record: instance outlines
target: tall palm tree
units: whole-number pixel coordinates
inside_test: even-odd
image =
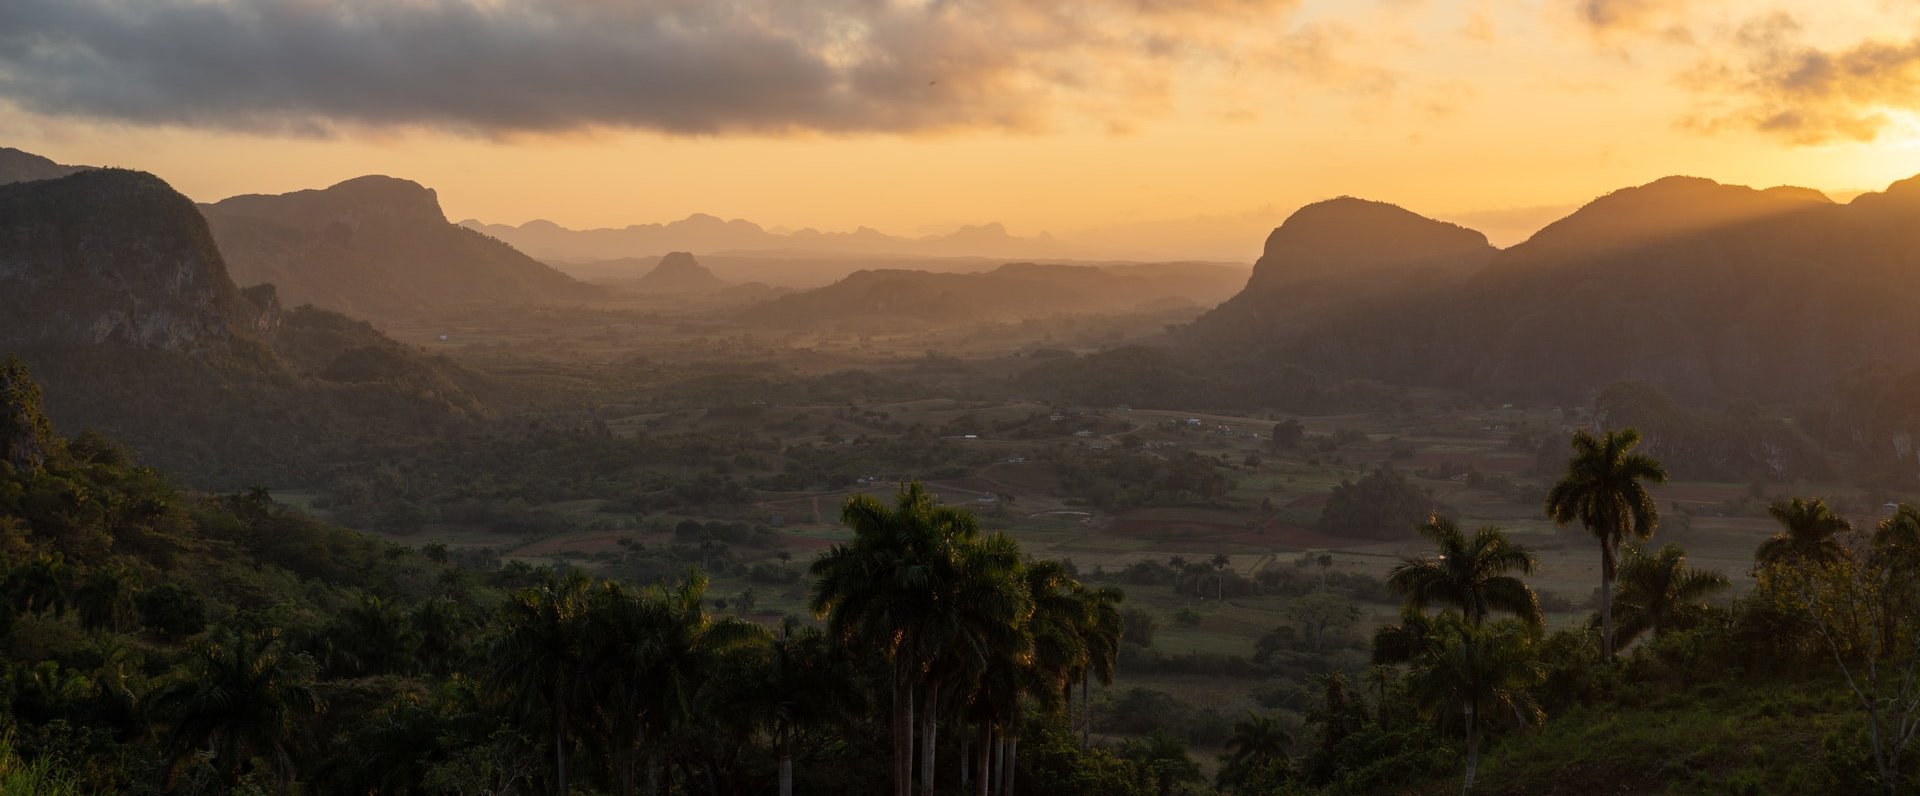
[[[1847,519],[1832,512],[1823,499],[1806,500],[1797,498],[1775,500],[1768,508],[1768,514],[1782,526],[1782,531],[1762,542],[1755,552],[1756,565],[1760,566],[1797,561],[1809,563],[1836,563],[1847,559],[1850,554],[1838,537],[1853,530]]]
[[[581,633],[584,678],[595,684],[594,696],[581,719],[594,730],[592,737],[612,775],[614,793],[629,796],[639,790],[639,761],[647,761],[649,791],[658,791],[659,748],[691,717],[695,697],[734,652],[767,641],[768,635],[760,626],[732,618],[712,619],[701,606],[708,581],[695,570],[676,588],[649,587],[636,594],[615,583],[602,583],[588,593],[585,627]]]
[[[1216,600],[1223,600],[1224,571],[1231,563],[1230,557],[1223,553],[1217,553],[1208,561],[1216,571]]]
[[[1527,689],[1542,680],[1542,669],[1532,648],[1532,631],[1509,619],[1485,625],[1473,625],[1447,612],[1440,617],[1440,630],[1426,651],[1416,660],[1409,680],[1412,694],[1427,716],[1438,717],[1459,711],[1466,740],[1463,794],[1471,792],[1477,769],[1481,726],[1491,721],[1508,720],[1523,726],[1533,726],[1544,716]]]
[[[1667,479],[1666,469],[1652,457],[1631,452],[1641,439],[1637,429],[1629,428],[1619,431],[1606,431],[1601,438],[1580,430],[1569,440],[1575,454],[1569,459],[1566,475],[1550,489],[1545,501],[1545,511],[1561,528],[1578,519],[1599,543],[1601,550],[1603,656],[1610,662],[1613,658],[1612,586],[1617,574],[1617,551],[1627,536],[1648,539],[1658,525],[1658,507],[1644,485],[1664,483]]]
[[[813,563],[810,571],[816,579],[808,609],[827,620],[829,634],[839,642],[876,649],[890,660],[895,793],[899,796],[910,794],[913,763],[913,700],[931,655],[942,645],[936,634],[923,627],[922,618],[938,613],[961,543],[978,537],[978,522],[971,514],[941,505],[915,481],[901,488],[892,508],[865,494],[850,498],[840,520],[855,533],[852,542],[835,545]]]
[[[778,796],[793,796],[793,752],[800,734],[808,728],[849,721],[860,711],[863,691],[846,663],[836,657],[826,638],[818,629],[801,627],[790,617],[769,645],[744,698],[752,717],[765,725],[779,763]]]
[[[1435,603],[1457,608],[1469,621],[1479,625],[1494,611],[1513,614],[1532,627],[1539,628],[1544,618],[1535,592],[1519,578],[1506,573],[1514,571],[1532,575],[1538,561],[1525,546],[1512,542],[1498,527],[1484,526],[1469,539],[1452,519],[1433,515],[1416,530],[1435,544],[1439,551],[1437,558],[1407,558],[1389,573],[1388,587],[1405,596],[1409,607],[1422,610]]]
[[[294,778],[293,752],[310,716],[326,708],[313,686],[317,666],[307,654],[290,652],[274,631],[257,634],[220,632],[194,645],[185,666],[171,675],[148,696],[150,710],[169,727],[166,743],[179,761],[192,759],[195,751],[203,749],[211,754],[211,765],[228,785],[235,783],[244,769],[257,759],[267,763],[269,774],[284,783]]]
[[[1075,593],[1082,604],[1079,630],[1086,652],[1083,664],[1071,675],[1081,683],[1082,710],[1087,713],[1088,724],[1083,727],[1083,746],[1090,742],[1090,681],[1098,681],[1104,686],[1111,685],[1118,657],[1119,646],[1125,630],[1125,623],[1120,605],[1125,599],[1124,591],[1116,586],[1079,588]]]
[[[512,701],[510,706],[529,724],[540,724],[552,740],[555,759],[556,793],[566,794],[570,782],[568,765],[581,716],[582,695],[590,685],[586,680],[584,612],[590,581],[583,573],[575,572],[564,580],[552,579],[542,586],[524,589],[511,595],[502,610],[502,631],[495,641],[491,659],[490,685],[493,691]]]
[[[1716,570],[1703,570],[1687,567],[1685,550],[1675,543],[1667,543],[1656,554],[1648,554],[1636,546],[1629,546],[1619,570],[1620,591],[1615,598],[1616,628],[1615,647],[1624,646],[1644,632],[1651,630],[1657,639],[1673,628],[1687,609],[1701,604],[1708,597],[1730,587],[1727,575]]]

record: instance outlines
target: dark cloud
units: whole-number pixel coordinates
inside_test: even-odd
[[[1892,123],[1886,108],[1920,108],[1920,39],[1860,42],[1842,48],[1824,49],[1799,43],[1800,26],[1786,14],[1773,14],[1745,23],[1734,38],[1742,55],[1730,61],[1711,61],[1698,66],[1683,82],[1701,93],[1732,98],[1725,108],[1702,114],[1694,123],[1708,129],[1746,128],[1802,145],[1847,140],[1865,142],[1876,140]]]
[[[1108,104],[1159,91],[1167,66],[1139,62],[1178,58],[1274,22],[1295,0],[706,0],[5,0],[0,3],[0,99],[37,113],[135,123],[322,134],[347,126],[437,128],[487,135],[637,127],[686,134],[744,131],[913,131],[980,126],[1022,128],[1042,125],[1064,104],[1092,97]]]

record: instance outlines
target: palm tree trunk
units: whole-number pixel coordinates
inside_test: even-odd
[[[567,719],[565,707],[557,697],[560,688],[556,687],[555,730],[556,776],[557,793],[563,796],[568,792],[567,752],[565,727]]]
[[[791,754],[783,753],[780,758],[779,767],[779,796],[792,796],[793,784],[793,767]]]
[[[982,720],[977,730],[978,740],[975,765],[976,769],[975,796],[989,796],[991,773],[992,728],[990,721]]]
[[[1004,774],[1004,784],[1002,796],[1014,796],[1015,776],[1017,769],[1017,752],[1018,736],[1012,736],[1007,739],[1006,748]]]
[[[937,712],[934,707],[939,686],[939,678],[930,678],[925,687],[925,697],[922,704],[922,775],[921,790],[922,796],[933,796],[935,779],[937,720]]]
[[[1082,748],[1086,749],[1090,747],[1090,734],[1093,716],[1090,704],[1090,673],[1083,670],[1083,676],[1081,692],[1082,696],[1083,726]]]
[[[894,792],[896,796],[911,796],[911,786],[913,762],[912,690],[907,662],[903,660],[896,662],[892,685],[894,752]]]
[[[957,756],[959,772],[960,793],[966,792],[970,783],[971,760],[970,755],[970,742],[973,736],[969,733],[963,718],[959,730],[958,739],[960,746]]]
[[[1602,546],[1602,585],[1601,592],[1602,604],[1601,608],[1603,631],[1603,661],[1610,663],[1614,660],[1614,634],[1611,596],[1613,577],[1610,550],[1603,541]]]
[[[1471,792],[1476,774],[1479,737],[1474,706],[1469,702],[1463,709],[1467,737],[1466,768],[1462,792],[1463,796]]]

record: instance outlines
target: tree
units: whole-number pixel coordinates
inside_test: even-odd
[[[1641,441],[1637,429],[1629,428],[1619,431],[1606,431],[1601,438],[1580,430],[1569,440],[1574,453],[1569,459],[1566,475],[1550,489],[1545,501],[1546,514],[1563,528],[1577,519],[1599,543],[1601,551],[1603,657],[1610,662],[1614,658],[1612,602],[1612,586],[1617,574],[1617,551],[1628,534],[1640,539],[1650,538],[1658,524],[1658,507],[1642,482],[1658,484],[1667,481],[1667,473],[1657,460],[1631,451]]]
[[[1701,570],[1687,567],[1685,550],[1675,543],[1668,543],[1655,554],[1648,554],[1637,546],[1629,546],[1619,571],[1619,591],[1615,598],[1616,632],[1615,647],[1623,647],[1644,632],[1651,630],[1656,638],[1682,625],[1689,610],[1697,607],[1710,596],[1728,588],[1731,584],[1726,575],[1716,570]]]
[[[1353,482],[1343,480],[1330,492],[1318,524],[1321,530],[1333,536],[1379,539],[1400,539],[1405,531],[1439,510],[1434,496],[1393,469],[1380,468]]]
[[[1222,766],[1216,777],[1216,785],[1223,790],[1231,791],[1251,786],[1278,784],[1273,782],[1255,783],[1255,779],[1272,779],[1286,767],[1289,759],[1287,748],[1291,743],[1291,737],[1275,718],[1248,712],[1247,717],[1234,725],[1232,734],[1226,742],[1227,753],[1220,755]]]
[[[746,692],[747,709],[766,726],[778,761],[778,796],[793,796],[793,754],[798,736],[807,728],[847,721],[860,710],[863,692],[846,663],[836,658],[825,635],[815,628],[802,628],[790,617],[769,645]]]
[[[1542,670],[1532,649],[1532,631],[1519,623],[1508,619],[1479,626],[1450,613],[1443,613],[1426,650],[1415,660],[1410,677],[1411,692],[1424,714],[1435,718],[1459,712],[1466,741],[1463,794],[1472,790],[1477,768],[1482,725],[1505,719],[1524,727],[1538,724],[1545,716],[1527,690],[1542,679]]]
[[[1295,448],[1304,440],[1304,428],[1298,419],[1288,418],[1274,424],[1270,438],[1271,447],[1275,450]]]
[[[550,579],[545,585],[512,593],[502,611],[502,630],[491,653],[491,690],[511,700],[511,706],[527,723],[541,725],[553,744],[557,793],[565,794],[570,786],[568,765],[580,719],[584,692],[590,685],[585,678],[586,665],[581,628],[589,579],[578,572],[563,580]]]
[[[636,593],[614,583],[602,583],[587,594],[583,626],[579,631],[583,681],[594,684],[591,700],[581,706],[580,716],[593,730],[595,742],[612,775],[614,794],[629,796],[637,791],[640,758],[648,761],[648,791],[658,792],[658,748],[689,719],[697,695],[710,680],[720,675],[731,652],[768,640],[763,627],[731,618],[713,620],[701,606],[708,580],[692,571],[675,587],[650,586]]]
[[[1223,592],[1224,572],[1231,562],[1230,557],[1223,553],[1217,553],[1209,562],[1216,571],[1216,600],[1223,600]]]
[[[1883,557],[1889,558],[1902,568],[1913,569],[1920,566],[1920,509],[1904,503],[1898,506],[1894,514],[1880,521],[1872,540],[1873,549]]]
[[[1201,780],[1200,766],[1189,756],[1185,738],[1168,734],[1165,730],[1156,729],[1144,740],[1130,740],[1121,747],[1121,756],[1137,764],[1143,777],[1152,781],[1157,787],[1161,796],[1171,796],[1175,784]]]
[[[1458,609],[1471,623],[1482,624],[1493,611],[1509,613],[1538,629],[1545,621],[1535,592],[1520,579],[1507,573],[1514,571],[1532,575],[1538,561],[1525,546],[1512,542],[1497,526],[1483,526],[1469,539],[1452,519],[1435,515],[1416,530],[1438,548],[1437,558],[1406,558],[1388,574],[1387,586],[1405,597],[1409,607],[1422,610],[1436,603]]]
[[[1893,556],[1877,556],[1849,550],[1849,554],[1827,559],[1789,556],[1758,566],[1756,576],[1759,597],[1811,623],[1866,718],[1874,763],[1880,780],[1890,794],[1899,791],[1902,763],[1920,730],[1920,614],[1911,609],[1920,586],[1920,574]]]
[[[958,542],[978,536],[977,522],[973,515],[940,505],[916,481],[899,490],[892,508],[865,494],[849,498],[840,518],[855,533],[852,542],[835,545],[813,563],[811,571],[816,580],[808,609],[827,620],[828,634],[839,642],[879,650],[892,664],[892,722],[895,796],[907,796],[911,788],[913,760],[913,699],[931,652],[940,645],[932,633],[923,632],[922,619],[938,611],[944,575],[940,562],[955,560]]]
[[[294,779],[293,751],[310,716],[326,708],[313,687],[316,664],[306,654],[289,652],[274,630],[258,634],[224,631],[194,645],[184,667],[174,672],[149,695],[149,709],[168,725],[167,744],[174,754],[176,777],[181,762],[192,759],[194,751],[205,749],[216,772],[229,787],[257,760],[266,764],[266,773],[281,783]]]
[[[1283,610],[1287,617],[1312,638],[1312,650],[1317,654],[1323,651],[1324,643],[1328,634],[1351,626],[1361,618],[1361,612],[1348,598],[1331,592],[1321,591],[1298,597],[1288,602]]]
[[[1850,555],[1839,537],[1853,530],[1849,520],[1833,513],[1822,499],[1805,500],[1798,497],[1773,501],[1768,508],[1768,514],[1782,526],[1783,530],[1764,541],[1755,551],[1756,564],[1762,566],[1796,560],[1818,563],[1836,563]]]
[[[95,569],[74,595],[74,606],[84,626],[90,629],[101,629],[117,632],[123,631],[133,624],[138,617],[137,596],[139,592],[135,576],[123,566],[109,565]]]

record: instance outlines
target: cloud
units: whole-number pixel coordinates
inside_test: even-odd
[[[1733,38],[1742,56],[1735,59],[1702,62],[1683,78],[1683,84],[1701,93],[1728,97],[1689,120],[1694,126],[1708,130],[1745,129],[1804,145],[1843,141],[1872,142],[1895,123],[1887,109],[1920,107],[1920,39],[1863,41],[1834,48],[1821,48],[1800,43],[1802,28],[1791,16],[1778,13],[1748,21]]]
[[[1285,23],[1297,0],[427,0],[6,0],[0,3],[0,100],[37,114],[131,123],[322,135],[348,128],[430,128],[486,136],[622,128],[685,134],[884,131],[911,132],[973,127],[1032,129],[1047,126],[1063,111],[1097,107],[1103,116],[1150,114],[1165,104],[1167,72],[1178,62],[1242,48]]]
[[[1571,0],[1571,6],[1578,24],[1595,37],[1611,40],[1652,35],[1669,42],[1686,44],[1694,42],[1695,36],[1689,25],[1688,13],[1695,0]]]

